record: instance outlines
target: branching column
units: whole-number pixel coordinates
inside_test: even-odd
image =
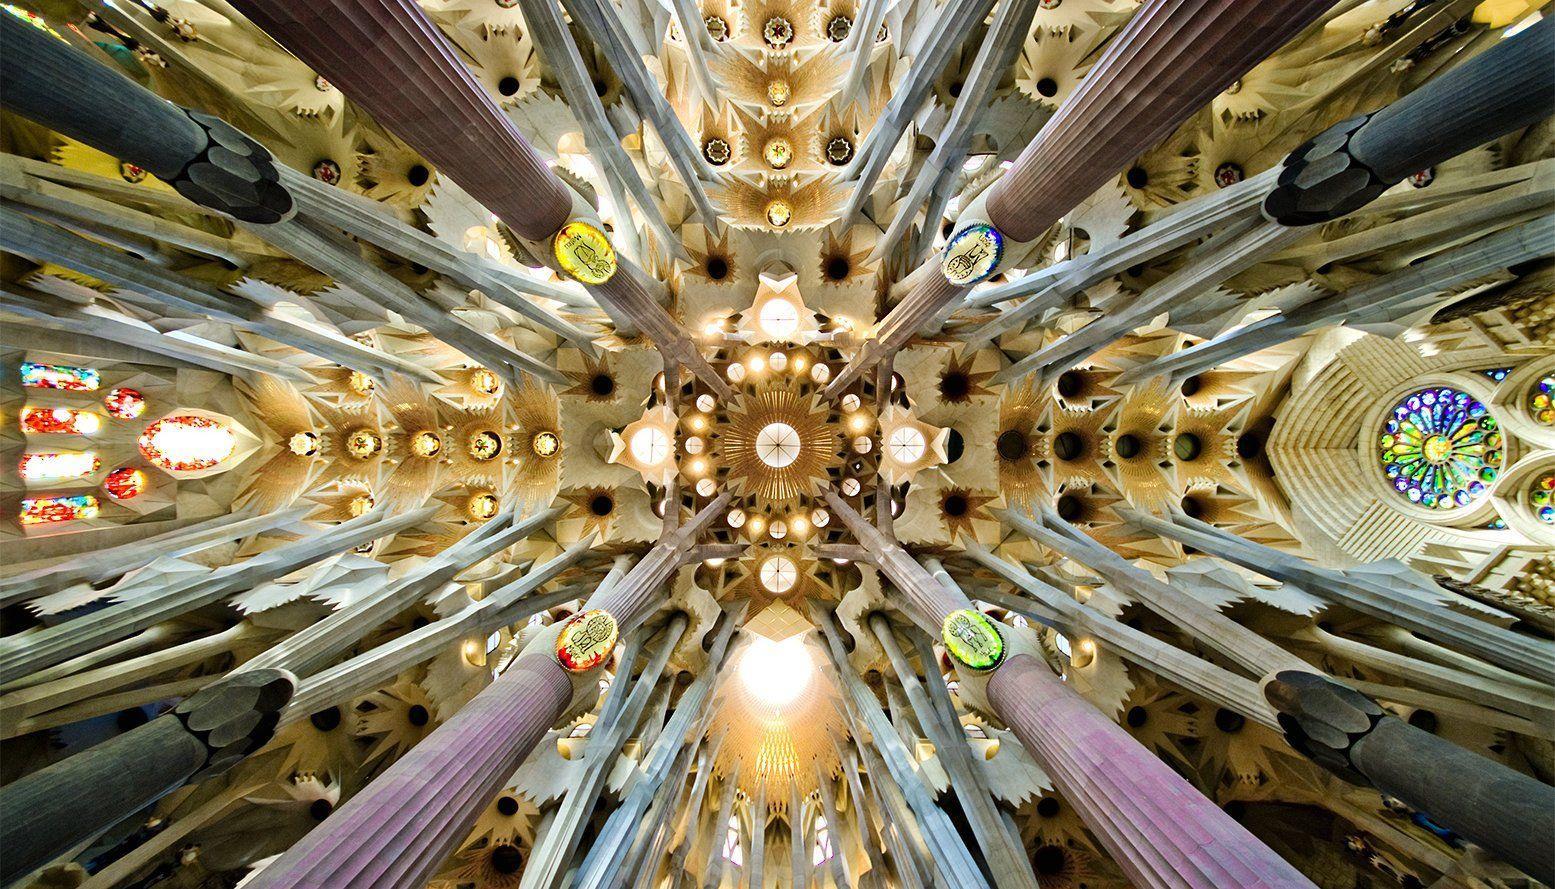
[[[0,79],[6,84],[0,104],[17,113],[152,173],[190,200],[250,222],[275,223],[291,215],[294,207],[290,196],[280,184],[271,156],[262,146],[219,119],[172,104],[42,30],[9,15],[0,19]]]
[[[591,688],[602,665],[575,674],[564,668],[555,649],[558,627],[532,641],[511,667],[456,714],[266,870],[254,882],[255,889],[415,889],[423,885],[470,828],[484,806],[551,727]],[[724,494],[658,544],[615,585],[595,591],[583,611],[605,610],[629,633],[657,604],[656,596],[694,546],[697,534],[726,508],[728,496]]]
[[[545,243],[545,249],[577,212],[574,196],[496,104],[457,55],[454,47],[412,0],[337,0],[315,4],[299,4],[282,0],[237,0],[234,6],[455,181],[526,240]],[[628,317],[664,350],[723,396],[733,394],[666,311],[646,291],[638,269],[623,261],[601,284],[579,278],[601,302]]]
[[[1112,40],[1080,85],[1027,147],[1004,177],[960,214],[949,249],[954,254],[958,237],[977,224],[992,225],[997,240],[1032,241],[1142,153],[1159,143],[1178,125],[1279,46],[1291,39],[1333,3],[1329,0],[1276,0],[1251,4],[1238,0],[1149,0]],[[839,394],[875,362],[901,348],[930,320],[977,281],[995,273],[1000,261],[996,256],[976,277],[947,281],[935,261],[927,274],[885,319],[878,346],[864,351],[833,379],[826,394]]]
[[[1134,884],[1143,887],[1201,887],[1205,889],[1312,886],[1308,880],[1162,762],[1031,655],[1017,654],[995,670],[986,687],[989,703],[1022,742]]]
[[[1032,655],[1018,652],[985,672],[963,672],[963,689],[985,677],[987,702],[1040,763],[1131,879],[1139,886],[1238,887],[1311,886],[1310,882],[1125,732]],[[877,566],[911,602],[944,618],[954,609],[971,607],[964,593],[947,587],[892,541],[832,495],[832,510],[875,556]],[[958,600],[967,604],[945,609]]]

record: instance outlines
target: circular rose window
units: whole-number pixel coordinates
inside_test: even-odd
[[[1399,495],[1420,506],[1445,511],[1466,507],[1484,497],[1502,469],[1505,455],[1499,424],[1488,412],[1485,405],[1467,393],[1450,387],[1440,386],[1419,390],[1404,397],[1391,411],[1380,434],[1378,456],[1389,483]]]

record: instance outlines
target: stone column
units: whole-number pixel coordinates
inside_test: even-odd
[[[1041,766],[1134,885],[1145,887],[1190,887],[1208,889],[1275,887],[1310,887],[1314,885],[1094,707],[1032,655],[1016,654],[995,670],[987,685],[988,701]]]
[[[274,223],[290,216],[294,208],[289,194],[280,186],[272,157],[262,146],[220,119],[176,106],[61,40],[10,15],[0,19],[0,78],[6,85],[0,104],[10,110],[152,173],[190,200],[248,222]]]
[[[1250,4],[1239,0],[1153,0],[1144,4],[1113,39],[1082,82],[989,193],[989,219],[1000,232],[1017,241],[1033,240],[1145,151],[1161,142],[1184,120],[1312,22],[1333,3],[1329,0],[1280,0]]]
[[[966,207],[955,227],[958,235],[985,219],[1005,240],[1029,243],[1122,170],[1139,154],[1160,143],[1172,130],[1275,49],[1299,33],[1332,4],[1332,0],[1276,0],[1252,4],[1236,0],[1149,0],[1133,15],[1079,85],[998,182]],[[937,257],[926,275],[885,319],[880,346],[863,350],[835,379],[826,393],[837,393],[884,354],[891,354],[969,288],[943,279]],[[997,258],[981,277],[992,275],[1001,263]]]
[[[1264,212],[1270,218],[1287,225],[1309,225],[1335,219],[1353,212],[1408,176],[1547,117],[1555,99],[1555,22],[1547,17],[1437,77],[1379,111],[1342,121],[1297,149],[1285,160],[1278,187],[1265,199]]]
[[[432,163],[506,223],[517,235],[550,251],[552,238],[582,210],[592,213],[547,165],[458,57],[457,50],[412,0],[331,0],[309,5],[281,0],[236,0],[235,7]],[[607,309],[630,318],[714,390],[727,395],[727,386],[695,348],[683,330],[656,301],[636,299],[641,287],[628,263],[619,262],[603,284],[584,284]],[[547,263],[552,257],[544,255],[535,258]]]
[[[971,601],[959,590],[952,590],[938,583],[898,542],[865,519],[832,490],[828,489],[824,493],[830,508],[870,555],[875,564],[905,598],[903,610],[914,622],[932,635],[938,635],[946,616],[952,612],[972,608]]]
[[[256,877],[253,889],[410,889],[422,886],[469,831],[482,809],[573,700],[573,680],[551,652],[530,650],[446,722]]]
[[[1348,782],[1372,786],[1430,817],[1434,821],[1485,848],[1544,884],[1555,884],[1555,851],[1549,842],[1555,835],[1555,788],[1411,726],[1391,715],[1357,692],[1314,674],[1281,672],[1266,684],[1266,694],[1278,710],[1287,738],[1294,747]]]
[[[0,790],[0,882],[11,883],[187,783],[198,782],[226,770],[271,739],[280,711],[292,694],[295,680],[284,671],[262,670],[222,679],[183,701],[170,712],[132,730],[15,781]]]
[[[511,667],[456,714],[260,875],[254,889],[418,889],[466,834],[483,807],[552,726],[577,702],[588,698],[599,667],[573,674],[563,667],[554,649],[561,627],[554,627],[533,639]],[[623,579],[591,595],[584,610],[602,609],[611,614],[622,632],[630,633],[656,603],[655,596],[695,544],[697,534],[727,506],[726,493],[654,547]]]

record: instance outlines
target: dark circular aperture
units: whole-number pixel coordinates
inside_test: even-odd
[[[1071,461],[1080,457],[1084,450],[1084,442],[1080,435],[1073,432],[1067,431],[1058,434],[1054,439],[1053,452],[1058,459],[1064,461]]]
[[[1019,430],[1008,430],[1000,434],[996,442],[996,450],[1000,457],[1008,462],[1022,459],[1028,456],[1030,451],[1029,441],[1025,433]]]
[[[407,718],[411,725],[419,727],[424,726],[430,721],[430,715],[428,710],[422,705],[417,704],[410,707],[407,713]]]
[[[323,732],[329,732],[339,727],[342,721],[341,713],[338,707],[330,707],[310,715],[310,721],[315,728]]]
[[[430,176],[430,172],[427,167],[421,164],[415,164],[408,169],[406,176],[409,183],[414,186],[419,187],[425,185],[429,180]]]
[[[597,494],[590,499],[590,510],[594,515],[602,517],[610,515],[613,511],[614,507],[614,503],[613,498],[606,494]]]
[[[1139,439],[1132,434],[1126,433],[1116,439],[1114,447],[1115,454],[1122,459],[1132,459],[1138,456],[1143,448]]]

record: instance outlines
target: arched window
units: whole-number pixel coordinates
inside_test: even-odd
[[[817,866],[831,859],[834,853],[833,845],[830,836],[829,827],[825,816],[816,815],[816,829],[812,860],[812,866]]]
[[[740,838],[740,822],[738,816],[731,815],[729,819],[722,854],[725,860],[736,866],[743,866],[743,850]]]

